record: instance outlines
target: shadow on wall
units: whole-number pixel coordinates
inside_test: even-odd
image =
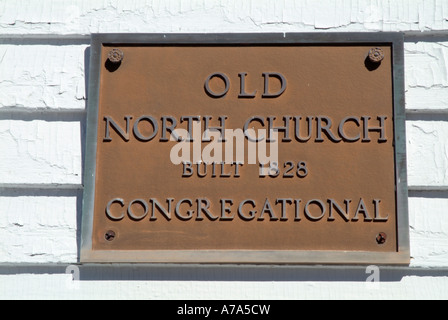
[[[222,281],[229,282],[233,281],[256,282],[272,281],[281,282],[299,281],[304,282],[308,281],[319,282],[365,282],[372,278],[373,272],[365,266],[285,266],[237,265],[176,265],[170,264],[136,265],[124,264],[108,265],[69,265],[53,264],[55,265],[11,266],[0,266],[0,275],[33,274],[69,274],[71,270],[76,269],[78,280],[83,281]],[[384,282],[399,282],[404,277],[414,276],[421,277],[447,277],[448,269],[437,269],[378,266],[376,277],[377,281]]]

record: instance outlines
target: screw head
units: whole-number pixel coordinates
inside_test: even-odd
[[[108,54],[108,58],[110,62],[115,63],[119,63],[123,60],[124,56],[124,54],[122,50],[114,48],[116,49],[112,49]]]
[[[381,232],[377,235],[376,240],[378,244],[384,244],[386,242],[387,238],[387,237],[386,233],[382,232]]]
[[[114,231],[110,230],[106,232],[105,235],[105,239],[108,241],[113,241],[116,235]]]
[[[384,58],[384,51],[380,48],[377,47],[375,48],[370,49],[368,56],[370,61],[374,63],[380,63]]]

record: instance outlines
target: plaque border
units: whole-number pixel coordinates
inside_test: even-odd
[[[101,34],[91,34],[90,65],[88,77],[88,95],[85,143],[85,161],[83,177],[83,193],[80,255],[80,263],[184,263],[283,264],[339,264],[362,265],[370,264],[389,265],[409,265],[410,261],[407,170],[406,155],[404,63],[404,34],[399,32],[369,33],[215,33],[169,34],[156,33],[150,34],[131,34],[127,33]],[[102,45],[118,45],[289,45],[293,44],[310,45],[390,45],[392,49],[392,68],[394,119],[395,165],[395,175],[397,214],[397,252],[345,251],[313,250],[92,250],[95,186],[98,116]]]

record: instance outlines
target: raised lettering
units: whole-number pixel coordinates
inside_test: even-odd
[[[121,213],[121,215],[117,217],[117,216],[112,215],[110,211],[111,209],[112,204],[117,203],[118,203],[123,207],[125,206],[124,201],[123,199],[119,198],[115,198],[108,202],[107,206],[106,207],[106,214],[111,220],[118,221],[123,219],[125,215],[125,213]]]
[[[246,88],[245,82],[245,78],[247,75],[247,73],[239,73],[238,75],[240,78],[240,93],[238,97],[241,98],[253,98],[256,96],[257,90],[256,90],[249,94],[250,93],[246,93],[245,87]]]
[[[214,98],[221,98],[225,96],[229,90],[230,86],[230,82],[227,76],[223,73],[214,73],[210,75],[209,75],[205,81],[204,86],[206,93],[210,96]],[[209,85],[209,83],[212,78],[219,78],[223,81],[225,85],[225,89],[221,92],[216,93],[212,91]]]
[[[252,205],[253,208],[255,208],[255,201],[251,199],[247,199],[240,202],[238,209],[238,214],[242,220],[249,221],[254,219],[256,212],[257,211],[253,210],[249,211],[249,215],[248,216],[244,214],[243,210],[242,210],[244,205],[247,203],[251,205]]]
[[[262,95],[263,98],[274,98],[278,97],[284,93],[286,89],[287,83],[286,79],[281,73],[271,72],[265,72],[264,74],[263,72],[264,82],[264,91]],[[271,93],[269,89],[269,79],[274,77],[278,79],[280,81],[281,87],[277,92]]]
[[[305,206],[305,214],[309,220],[314,221],[318,221],[321,219],[322,219],[326,212],[326,209],[323,202],[317,199],[313,199],[309,201],[308,201]],[[314,216],[310,213],[309,208],[309,207],[311,204],[315,204],[320,209],[321,213],[319,216]]]
[[[128,115],[124,117],[124,118],[126,122],[126,131],[125,131],[114,121],[112,117],[108,116],[105,116],[104,119],[106,122],[105,132],[105,136],[103,140],[105,142],[109,142],[113,140],[110,136],[110,127],[112,127],[115,131],[117,133],[121,136],[124,141],[129,141],[130,137],[129,136],[130,121],[133,117]]]

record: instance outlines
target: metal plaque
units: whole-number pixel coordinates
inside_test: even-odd
[[[409,264],[405,135],[403,52],[403,36],[397,33],[355,34],[287,34],[100,34],[92,36],[90,70],[81,254],[81,262],[249,263],[389,264]]]

